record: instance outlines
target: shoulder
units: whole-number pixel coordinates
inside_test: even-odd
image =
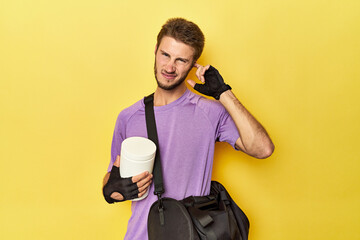
[[[197,108],[201,109],[206,115],[215,117],[218,116],[219,116],[226,112],[226,110],[222,104],[218,101],[211,99],[206,98],[200,95],[190,91],[190,93],[188,95],[188,99],[191,103],[195,104]]]
[[[143,98],[132,105],[122,110],[118,115],[117,122],[127,122],[134,116],[138,113],[144,112],[144,107]]]

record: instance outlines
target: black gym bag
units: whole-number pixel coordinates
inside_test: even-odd
[[[242,210],[238,207],[224,187],[219,183],[215,181],[211,182],[210,194],[206,196],[190,196],[180,201],[170,198],[164,198],[160,196],[164,192],[160,158],[159,154],[157,133],[153,107],[153,94],[145,98],[145,107],[148,138],[156,144],[157,148],[153,172],[155,188],[155,193],[158,197],[157,201],[153,203],[150,209],[148,217],[148,234],[149,240],[247,240],[249,231],[249,223],[248,219]]]

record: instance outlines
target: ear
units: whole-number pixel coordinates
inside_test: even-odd
[[[156,43],[155,48],[154,54],[156,55],[157,49],[158,49],[158,45]]]

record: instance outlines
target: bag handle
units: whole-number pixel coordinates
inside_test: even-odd
[[[145,114],[147,130],[148,138],[155,143],[156,147],[156,152],[153,171],[154,183],[155,188],[154,192],[155,196],[156,194],[160,199],[162,194],[165,192],[163,184],[162,169],[160,158],[160,153],[159,148],[157,131],[154,110],[153,103],[154,97],[154,93],[153,93],[148,96],[144,98],[145,108]]]

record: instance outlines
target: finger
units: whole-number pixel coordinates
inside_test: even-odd
[[[205,73],[210,67],[210,65],[208,65],[204,67],[203,66],[201,74],[203,81],[201,82],[205,82],[205,76],[204,78]]]
[[[139,192],[137,188],[134,190],[133,190],[126,194],[126,200],[131,200],[137,198],[138,198],[138,194]]]
[[[114,163],[114,166],[119,167],[120,165],[120,157],[118,154]]]
[[[206,71],[210,68],[210,65],[206,65],[203,69],[203,75],[204,75]]]
[[[122,196],[123,195],[117,192],[113,192],[110,196],[112,198],[116,200],[120,200],[120,201],[124,199],[124,197]]]
[[[195,84],[194,89],[197,91],[206,95],[206,94],[204,93],[209,92],[209,87],[204,84]]]
[[[150,175],[146,177],[147,178],[141,179],[141,180],[137,182],[137,187],[140,188],[147,184],[150,180],[151,182],[152,176],[153,175]]]
[[[142,196],[147,192],[148,188],[147,188],[142,191],[138,193],[138,197],[141,197]]]
[[[198,68],[202,66],[201,65],[197,63],[196,64],[195,62],[194,67]]]
[[[197,70],[195,74],[196,74],[197,78],[202,82],[204,83],[204,77],[202,76],[202,72],[203,66],[200,66]]]
[[[150,175],[149,172],[145,171],[147,172],[144,172],[135,176],[132,177],[132,182],[135,183],[136,183]]]
[[[107,181],[113,181],[120,178],[121,177],[120,174],[119,167],[115,166],[115,165],[114,163],[110,173],[109,180]]]
[[[187,80],[187,81],[190,86],[194,88],[195,84],[196,84],[195,81],[194,81],[190,79]]]
[[[147,191],[144,191],[138,194],[138,196],[139,198],[143,196],[146,192]]]
[[[143,185],[143,186],[138,188],[139,192],[140,193],[147,190],[150,185],[152,182],[152,180],[150,180]]]

